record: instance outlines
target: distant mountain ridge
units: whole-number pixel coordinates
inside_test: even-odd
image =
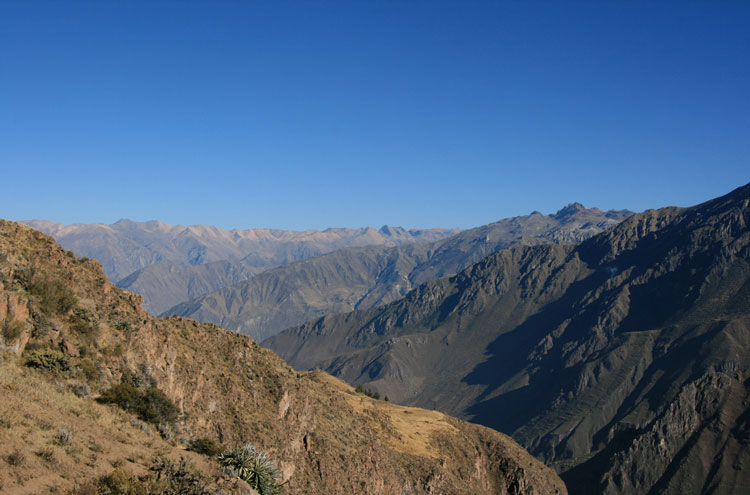
[[[297,369],[323,369],[353,384],[362,384],[401,403],[436,409],[504,431],[561,474],[572,493],[638,494],[649,493],[744,493],[750,490],[750,292],[750,184],[719,198],[691,208],[667,208],[635,214],[620,224],[577,245],[513,246],[473,264],[457,275],[428,282],[397,301],[381,307],[327,316],[285,331],[263,342]]]
[[[179,303],[193,299],[215,290],[247,279],[268,268],[316,256],[350,246],[384,245],[389,246],[418,242],[428,242],[444,238],[456,233],[459,229],[416,229],[406,230],[400,227],[384,226],[378,230],[368,227],[359,229],[331,228],[324,230],[289,231],[270,229],[228,230],[206,225],[174,226],[156,221],[138,222],[123,219],[111,225],[99,224],[79,224],[67,225],[41,220],[33,220],[22,222],[52,236],[65,247],[78,255],[97,259],[103,266],[108,277],[121,287],[144,295],[144,307],[153,314],[160,314]]]
[[[457,233],[459,229],[412,229],[384,226],[379,230],[369,227],[356,229],[334,228],[323,230],[290,231],[273,229],[228,230],[206,225],[170,225],[158,221],[138,222],[122,219],[110,225],[97,223],[68,225],[44,220],[27,220],[21,222],[54,237],[64,248],[72,250],[78,256],[95,258],[102,264],[106,274],[112,281],[117,282],[143,268],[160,263],[188,266],[226,260],[243,263],[258,268],[265,268],[313,257],[345,247],[375,245],[394,245],[416,242],[428,242],[444,238]]]
[[[343,249],[328,254],[268,270],[250,279],[173,307],[162,314],[186,316],[205,322],[212,322],[250,335],[258,339],[264,339],[286,328],[326,314],[373,307],[399,299],[415,287],[429,280],[454,273],[496,251],[516,244],[531,245],[551,243],[564,244],[581,241],[611,227],[633,214],[627,210],[603,211],[597,208],[588,209],[575,202],[550,216],[536,212],[526,216],[509,218],[487,225],[463,231],[451,237],[429,243],[410,244],[392,247],[376,246]]]

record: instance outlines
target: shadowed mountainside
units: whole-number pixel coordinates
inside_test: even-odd
[[[596,208],[588,209],[577,203],[567,206],[551,216],[535,212],[528,216],[510,218],[463,232],[446,239],[430,243],[412,244],[389,248],[382,246],[344,249],[322,256],[272,269],[250,279],[176,306],[163,314],[189,316],[200,321],[216,323],[262,340],[286,328],[326,314],[373,307],[399,299],[415,287],[429,280],[454,273],[497,250],[518,244],[531,245],[551,243],[565,244],[582,240],[608,229],[633,213],[626,210],[605,212]]]
[[[742,493],[750,490],[750,225],[750,186],[744,186],[725,196],[691,208],[667,208],[634,215],[617,226],[575,246],[520,246],[497,252],[453,277],[426,283],[398,301],[375,309],[327,316],[282,333],[264,342],[298,369],[321,368],[353,384],[362,384],[405,404],[438,409],[504,431],[560,472],[573,493]]]
[[[229,448],[249,441],[266,451],[279,468],[285,494],[477,494],[564,494],[566,489],[558,477],[503,434],[434,412],[400,406],[363,396],[342,382],[322,372],[299,373],[244,335],[182,318],[156,319],[140,308],[140,297],[109,284],[97,261],[76,258],[44,234],[16,223],[0,221],[0,384],[4,393],[0,406],[0,484],[3,494],[60,493],[112,493],[111,485],[141,483],[127,473],[146,474],[153,455],[174,458],[185,455],[213,479],[209,494],[248,493],[221,477],[217,460],[184,451],[194,440],[209,439]],[[139,394],[161,390],[167,398],[151,404],[142,422],[130,413],[92,401],[92,396],[111,396],[115,384],[131,391],[122,407],[133,407]],[[158,426],[163,442],[146,422],[155,413],[165,418]],[[177,414],[162,412],[165,399],[177,406]],[[105,485],[99,477],[112,472]]]

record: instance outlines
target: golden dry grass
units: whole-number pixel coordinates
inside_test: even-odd
[[[441,454],[439,449],[434,440],[436,433],[452,435],[461,433],[446,420],[446,416],[440,412],[398,405],[388,402],[377,400],[355,392],[353,387],[330,375],[320,372],[313,372],[316,380],[326,384],[333,389],[342,392],[347,402],[357,413],[364,414],[371,412],[375,412],[386,418],[392,428],[392,434],[387,439],[390,445],[399,452],[423,457],[440,458]]]
[[[109,473],[116,467],[138,474],[144,473],[157,453],[174,459],[183,454],[199,467],[206,468],[206,461],[198,455],[185,451],[180,445],[172,445],[161,439],[157,433],[149,434],[130,422],[133,417],[121,411],[74,395],[64,380],[52,381],[40,372],[22,366],[17,358],[6,355],[0,358],[0,493],[7,495],[65,493],[78,483]],[[72,433],[72,439],[67,445],[59,441],[60,429]]]

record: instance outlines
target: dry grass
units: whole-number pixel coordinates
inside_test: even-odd
[[[156,450],[175,458],[185,454],[197,466],[206,468],[206,460],[200,456],[186,453],[182,448],[173,446],[155,436],[151,436],[131,424],[132,417],[121,411],[76,396],[65,383],[55,384],[39,372],[22,366],[17,358],[0,359],[0,445],[0,484],[3,495],[50,493],[53,489],[65,494],[75,483],[109,473],[114,464],[139,475],[145,472]]]
[[[459,431],[446,420],[446,416],[440,412],[396,405],[391,403],[378,400],[355,393],[353,388],[344,382],[330,375],[320,372],[311,372],[315,380],[325,384],[331,389],[340,391],[347,402],[357,413],[375,415],[385,417],[392,429],[387,437],[388,442],[399,452],[423,457],[440,458],[444,456],[434,440],[436,434],[447,435],[460,435]]]

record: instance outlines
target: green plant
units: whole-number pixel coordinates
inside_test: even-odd
[[[61,446],[69,446],[72,444],[73,436],[73,432],[64,428],[59,428],[58,432],[53,439],[53,444]]]
[[[94,314],[88,309],[78,307],[73,310],[73,314],[70,317],[70,323],[71,327],[74,331],[91,340],[96,340],[99,334],[99,324]]]
[[[89,358],[83,358],[77,362],[77,367],[86,379],[90,381],[97,381],[99,378],[99,370],[96,364]]]
[[[2,335],[7,342],[12,341],[18,338],[22,334],[25,327],[24,323],[21,321],[11,321],[10,318],[6,318],[2,325]]]
[[[168,424],[173,423],[179,415],[179,410],[169,398],[159,389],[152,386],[142,389],[128,383],[121,383],[104,391],[97,401],[101,403],[114,404],[125,410],[137,414],[141,420],[155,424],[163,423]]]
[[[207,487],[208,483],[204,476],[195,470],[185,458],[181,458],[179,462],[174,462],[166,458],[156,458],[149,470],[156,474],[156,481],[166,484],[164,494],[195,495],[208,495]]]
[[[25,457],[23,453],[17,450],[7,456],[6,459],[7,463],[12,466],[21,466],[25,461]]]
[[[277,495],[281,492],[278,483],[278,469],[268,458],[265,452],[250,444],[236,448],[229,452],[219,454],[218,458],[226,473],[231,476],[239,478],[246,482],[261,495]]]
[[[372,390],[364,388],[362,385],[358,385],[355,389],[355,392],[366,395],[367,396],[375,399],[378,400],[380,399],[380,395],[377,391],[373,392]]]
[[[221,451],[219,446],[212,440],[208,438],[202,437],[200,438],[196,438],[191,441],[189,445],[189,449],[197,453],[205,455],[211,457],[218,455]]]
[[[27,291],[31,294],[39,297],[39,306],[42,311],[47,314],[63,314],[68,312],[76,303],[76,298],[73,293],[62,280],[55,278],[51,278],[36,269],[36,267],[30,266],[18,271],[17,275],[20,280],[25,286]]]
[[[91,390],[88,384],[79,382],[75,382],[69,385],[69,386],[72,391],[77,397],[87,399],[91,397]]]
[[[62,372],[70,371],[70,362],[68,357],[61,352],[53,349],[46,348],[34,351],[28,353],[25,364],[30,367],[49,371]]]
[[[53,450],[49,449],[42,449],[36,452],[35,451],[35,455],[42,459],[44,461],[50,464],[54,464],[56,461]]]
[[[132,326],[130,322],[125,320],[117,320],[113,322],[113,324],[114,328],[119,331],[122,332],[128,333],[132,331]]]
[[[118,464],[110,474],[100,477],[96,481],[74,487],[69,495],[210,495],[224,492],[213,492],[208,489],[209,483],[206,477],[196,470],[182,457],[179,462],[174,462],[168,459],[156,458],[149,469],[150,473],[143,476],[135,476],[122,470]]]

